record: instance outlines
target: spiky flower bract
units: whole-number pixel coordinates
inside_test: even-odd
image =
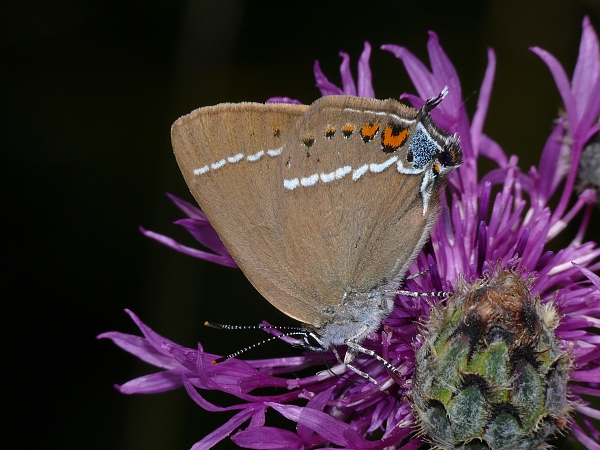
[[[439,448],[472,450],[481,449],[547,449],[547,442],[567,426],[572,407],[567,390],[569,374],[573,368],[569,348],[565,349],[555,333],[560,319],[552,301],[541,304],[539,296],[530,296],[533,279],[522,279],[522,274],[500,268],[469,284],[460,278],[453,296],[433,307],[428,321],[423,324],[412,382],[411,398],[421,435]]]
[[[460,136],[465,163],[450,176],[442,214],[431,234],[431,238],[411,267],[410,275],[428,269],[428,274],[406,280],[406,288],[414,292],[453,291],[460,277],[469,282],[487,277],[492,280],[497,267],[532,276],[527,294],[539,300],[541,307],[552,301],[560,319],[554,330],[559,347],[569,350],[575,368],[569,374],[569,399],[574,406],[574,420],[569,425],[570,433],[589,449],[599,449],[599,434],[591,419],[599,419],[600,413],[588,405],[585,397],[599,397],[600,376],[600,278],[593,273],[599,266],[600,250],[595,242],[583,242],[596,192],[588,189],[576,195],[575,186],[582,149],[599,130],[600,94],[598,38],[586,17],[577,66],[571,83],[559,63],[543,50],[533,49],[548,65],[563,99],[570,136],[561,119],[553,129],[543,150],[540,165],[521,172],[515,156],[507,156],[499,145],[482,132],[492,89],[495,66],[494,52],[488,51],[489,61],[472,121],[465,111],[458,74],[439,44],[436,34],[431,33],[428,45],[431,70],[405,48],[393,45],[382,46],[403,62],[419,96],[404,95],[416,108],[449,85],[449,96],[431,113],[438,126]],[[153,332],[130,312],[144,337],[112,332],[101,335],[147,362],[161,368],[159,372],[132,380],[118,387],[122,393],[155,393],[183,387],[198,405],[210,412],[238,411],[230,420],[195,444],[194,449],[209,448],[229,436],[239,447],[261,449],[307,449],[334,446],[345,448],[381,449],[385,448],[416,449],[425,442],[415,431],[416,423],[409,400],[415,364],[415,349],[421,341],[419,324],[426,323],[435,304],[428,299],[397,296],[395,308],[378,333],[372,333],[363,345],[390,361],[399,370],[395,375],[370,356],[360,355],[354,364],[377,380],[377,386],[359,377],[326,353],[325,357],[331,368],[299,379],[292,375],[302,369],[323,364],[320,356],[308,352],[300,356],[259,360],[232,359],[219,364],[210,364],[218,356],[206,352],[200,344],[197,349],[182,347]],[[332,84],[315,64],[315,74],[321,93],[374,96],[368,60],[371,48],[367,43],[359,64],[357,84],[351,74],[348,56],[344,54],[341,71],[342,89]],[[184,226],[218,255],[195,252],[195,256],[233,265],[224,248],[217,245],[198,209],[180,200],[174,200],[188,215]],[[555,253],[546,247],[578,216],[583,216],[574,241]],[[237,397],[239,403],[223,408],[206,401],[200,392],[204,390],[219,390]],[[265,412],[271,408],[296,425],[286,429],[266,425]],[[498,167],[479,178],[477,158],[490,158]],[[179,245],[168,238],[150,234],[165,244],[182,251]],[[549,206],[552,197],[558,197],[556,209]],[[182,248],[189,255],[194,249]]]

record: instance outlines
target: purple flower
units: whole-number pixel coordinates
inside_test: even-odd
[[[469,120],[462,99],[459,77],[433,32],[428,43],[431,71],[405,48],[389,44],[382,47],[403,61],[419,96],[403,94],[417,108],[428,98],[437,95],[446,84],[450,89],[448,96],[431,114],[439,126],[460,136],[465,163],[449,177],[445,209],[431,234],[431,238],[410,269],[411,275],[429,269],[429,275],[406,279],[406,289],[416,292],[452,291],[460,274],[468,280],[493,269],[496,264],[523,270],[536,277],[531,292],[540,296],[543,302],[553,301],[563,316],[556,335],[572,351],[575,367],[571,375],[570,390],[579,422],[570,424],[573,435],[589,449],[599,449],[600,434],[591,420],[600,418],[600,411],[590,407],[585,398],[600,396],[600,277],[592,273],[600,268],[600,249],[595,242],[582,242],[597,193],[589,188],[578,194],[574,189],[582,148],[600,131],[600,60],[598,38],[586,17],[577,65],[571,83],[559,63],[542,49],[532,49],[549,67],[564,102],[566,117],[558,121],[544,147],[539,167],[522,172],[515,156],[507,156],[499,145],[482,132],[495,73],[495,53],[488,51],[489,61],[473,119]],[[360,355],[354,364],[377,380],[378,386],[359,378],[329,354],[324,354],[330,368],[301,379],[290,375],[308,367],[322,365],[322,356],[307,352],[302,356],[245,361],[234,359],[211,365],[218,356],[205,352],[199,343],[198,349],[184,348],[157,334],[128,311],[144,337],[112,332],[99,335],[162,370],[116,387],[123,393],[155,393],[183,387],[194,401],[207,411],[237,411],[236,416],[195,444],[192,449],[209,448],[228,436],[240,447],[260,449],[307,449],[333,445],[345,448],[386,448],[417,449],[423,442],[415,436],[413,414],[406,397],[414,367],[419,320],[428,316],[432,301],[398,295],[395,308],[378,333],[371,336],[362,344],[392,362],[400,375],[389,372],[384,366],[366,355]],[[236,266],[199,209],[175,197],[169,196],[189,217],[178,222],[214,254],[182,246],[169,238],[144,230],[145,234],[181,252],[229,266]],[[330,82],[315,63],[315,76],[322,95],[339,94],[374,96],[369,65],[370,46],[367,42],[359,63],[357,84],[350,72],[349,56],[341,52],[342,89]],[[577,215],[584,216],[574,241],[554,254],[546,245],[560,234]],[[222,408],[203,399],[202,390],[221,390],[238,398],[237,405]],[[270,408],[296,424],[295,432],[265,425],[265,412]],[[476,169],[479,155],[492,160],[498,167],[480,178]],[[259,388],[274,388],[271,395],[253,393]],[[558,195],[558,206],[552,210],[548,203]],[[265,327],[270,334],[277,335],[281,332]]]
[[[202,211],[197,207],[171,194],[166,195],[189,217],[173,222],[176,224],[183,226],[200,244],[214,252],[212,253],[188,247],[183,245],[168,237],[145,229],[140,227],[141,232],[147,236],[157,241],[182,253],[226,266],[235,268],[239,267],[230,255],[206,217]]]
[[[315,61],[314,68],[314,73],[316,81],[316,86],[321,92],[322,96],[331,95],[349,95],[375,98],[374,90],[372,85],[371,68],[370,70],[369,60],[371,52],[371,45],[366,41],[364,45],[364,50],[359,60],[358,67],[358,82],[356,85],[350,69],[350,59],[348,54],[344,52],[339,52],[342,59],[340,70],[342,82],[342,88],[338,87],[329,81],[320,69],[319,61]],[[442,91],[440,90],[435,95]]]

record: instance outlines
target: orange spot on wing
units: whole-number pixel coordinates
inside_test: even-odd
[[[355,125],[348,123],[343,126],[342,131],[344,138],[349,138],[355,130],[356,129]]]
[[[380,123],[376,122],[370,122],[362,125],[360,129],[360,134],[362,138],[365,142],[368,142],[372,140],[375,136],[379,129],[380,125]]]
[[[387,125],[384,130],[382,136],[382,143],[384,150],[389,152],[394,151],[401,147],[407,139],[409,132],[408,128],[403,128],[397,125]]]

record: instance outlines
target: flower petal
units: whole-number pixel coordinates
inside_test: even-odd
[[[359,97],[363,97],[374,98],[375,96],[372,81],[372,76],[369,62],[371,51],[371,47],[368,41],[365,41],[364,48],[358,63],[358,89],[357,93]]]
[[[320,91],[322,96],[331,95],[343,95],[343,90],[339,88],[335,85],[329,81],[322,71],[320,65],[318,61],[315,61],[313,68],[313,70],[316,82],[316,86]]]
[[[97,336],[98,340],[106,338],[112,340],[114,344],[142,360],[155,366],[168,369],[180,367],[172,357],[171,355],[163,353],[160,349],[150,344],[147,339],[138,336],[117,332],[106,332]]]
[[[177,369],[172,369],[136,378],[116,387],[122,394],[153,394],[167,391],[179,388],[182,386],[181,376],[182,372],[181,368]]]
[[[192,248],[181,244],[171,238],[140,227],[140,231],[146,236],[159,242],[160,243],[177,251],[197,258],[202,259],[229,267],[236,268],[238,267],[230,255],[222,256]]]
[[[598,37],[592,25],[588,16],[586,16],[583,21],[582,27],[583,29],[578,58],[575,68],[572,81],[573,90],[573,96],[585,107],[587,101],[594,98],[590,95],[594,84],[600,77],[600,53]],[[583,112],[584,108],[580,108],[580,112]]]
[[[221,256],[230,256],[229,253],[214,229],[207,220],[203,221],[195,219],[181,219],[174,222],[174,224],[181,225],[202,245]]]
[[[400,46],[389,44],[381,46],[381,49],[390,52],[404,63],[407,72],[414,86],[421,98],[427,98],[433,95],[437,88],[439,83],[434,83],[432,74],[426,66],[414,55],[405,48]]]
[[[323,412],[312,409],[308,409],[293,405],[287,405],[270,402],[266,404],[271,407],[288,419],[306,426],[325,438],[328,441],[334,444],[344,446],[348,443],[344,437],[344,433],[348,428],[348,424],[342,422]]]
[[[433,76],[432,83],[433,91],[428,94],[429,98],[439,92],[447,85],[449,89],[447,99],[444,103],[447,108],[451,107],[458,110],[463,103],[462,96],[461,87],[458,75],[453,65],[439,43],[438,35],[434,32],[430,31],[427,45],[429,57],[431,64]]]
[[[344,52],[340,52],[339,54],[342,58],[342,62],[340,67],[340,71],[342,82],[342,90],[345,95],[350,95],[357,96],[356,85],[354,79],[351,72],[350,65],[350,58],[348,54]]]
[[[578,114],[575,99],[571,91],[571,87],[566,73],[562,66],[555,57],[548,52],[538,47],[531,47],[530,50],[539,56],[549,68],[562,98],[566,111],[570,126],[572,127],[576,127],[578,123]]]
[[[228,436],[240,425],[252,417],[252,415],[256,413],[251,407],[240,412],[234,416],[228,421],[220,427],[215,430],[200,441],[193,445],[190,450],[206,450],[211,448]]]
[[[235,444],[241,447],[260,450],[287,450],[304,449],[303,441],[294,433],[290,431],[268,426],[263,427],[257,427],[249,428],[234,435],[231,439]]]
[[[190,203],[174,195],[167,192],[166,194],[173,203],[183,212],[190,218],[195,219],[201,220],[208,221],[205,215],[197,206]]]
[[[323,411],[328,402],[335,387],[336,386],[331,386],[330,388],[318,393],[306,404],[305,408],[313,409],[317,411]],[[298,423],[297,430],[298,436],[300,436],[304,442],[308,442],[312,437],[314,433],[314,430],[302,423]]]
[[[492,87],[494,79],[496,64],[495,54],[492,49],[488,49],[488,63],[485,74],[480,90],[476,111],[473,118],[471,128],[471,138],[475,158],[480,150],[481,142],[483,138],[483,126],[488,110]],[[506,161],[506,157],[498,144],[493,150],[497,152],[500,151]],[[490,146],[487,144],[486,148]]]

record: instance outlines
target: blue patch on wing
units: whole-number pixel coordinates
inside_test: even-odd
[[[418,126],[409,145],[409,150],[412,154],[413,158],[413,164],[415,168],[422,168],[438,155],[439,148],[435,141],[431,137],[422,127]]]

